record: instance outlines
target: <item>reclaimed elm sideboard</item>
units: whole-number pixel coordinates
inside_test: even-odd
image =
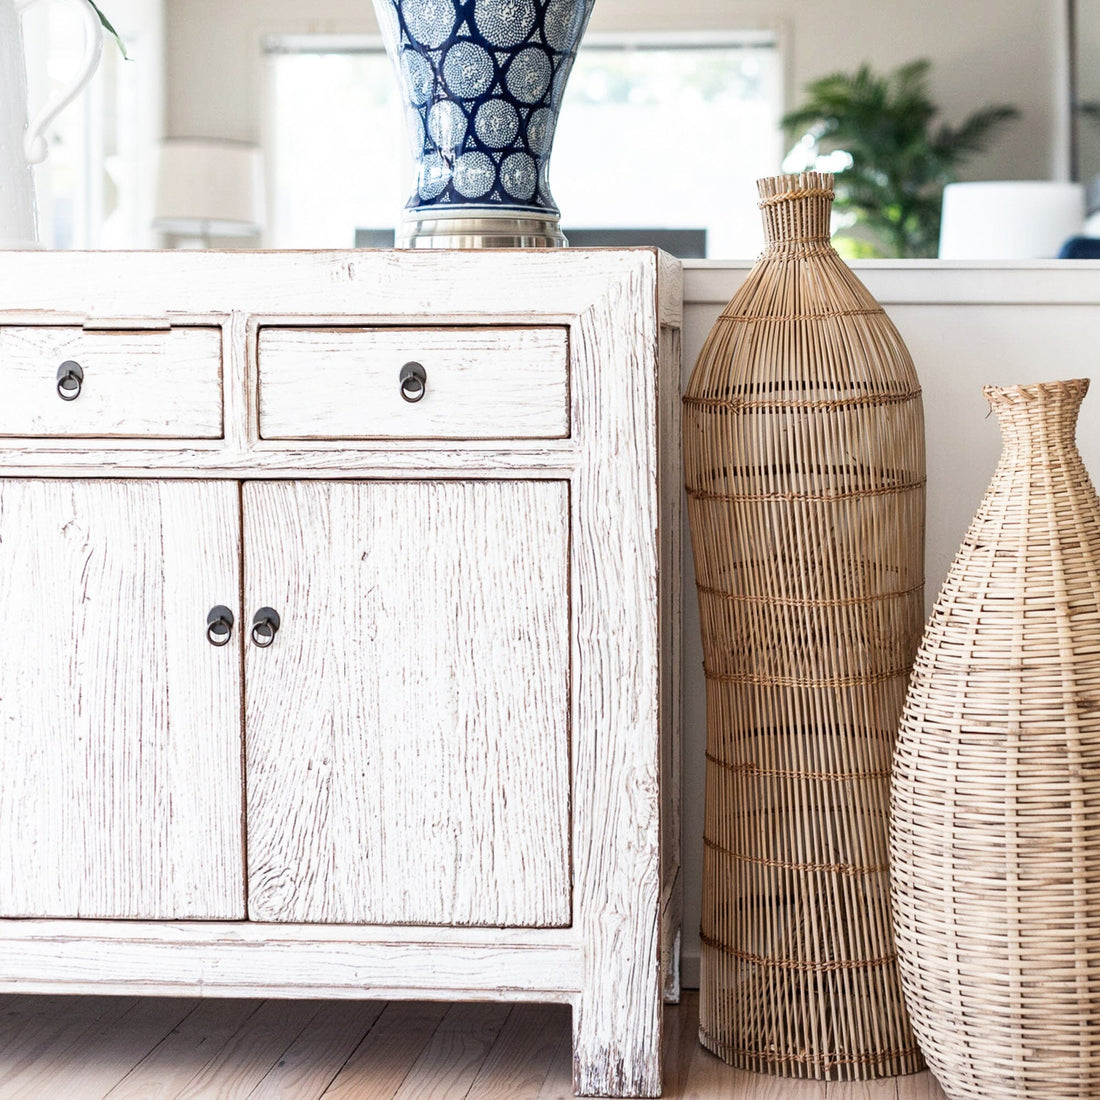
[[[679,874],[679,263],[651,249],[559,252],[0,253],[0,898],[0,988],[3,992],[539,1000],[572,1004],[576,1090],[618,1096],[659,1095],[661,1002],[678,996]]]

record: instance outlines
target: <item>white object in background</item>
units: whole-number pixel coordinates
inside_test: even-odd
[[[1081,233],[1085,214],[1084,190],[1082,184],[1060,181],[985,181],[949,184],[944,190],[939,255],[940,259],[1011,260],[1055,257],[1066,239]]]
[[[264,197],[262,156],[258,146],[223,139],[167,139],[161,145],[153,225],[161,231],[200,240],[203,247],[209,247],[210,237],[246,237],[259,235],[264,225]]]
[[[60,93],[47,103],[28,124],[27,88],[20,17],[23,10],[36,0],[0,0],[0,248],[38,248],[35,195],[31,166],[45,160],[48,150],[43,133],[51,121],[79,94],[94,74],[102,52],[102,29],[98,15],[87,0],[72,0],[85,22],[85,50],[77,71]]]

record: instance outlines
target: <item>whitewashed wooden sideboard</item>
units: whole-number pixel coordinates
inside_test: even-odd
[[[679,918],[680,264],[651,250],[513,253],[0,253],[0,991],[23,992],[540,1000],[572,1004],[576,1090],[614,1096],[659,1095],[661,997],[676,998]]]

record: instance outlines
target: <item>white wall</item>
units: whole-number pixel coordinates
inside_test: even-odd
[[[971,178],[1043,178],[1061,173],[1065,155],[1062,79],[1064,71],[1063,2],[1052,0],[860,0],[597,0],[591,29],[715,29],[778,24],[785,32],[789,102],[792,106],[807,81],[829,72],[852,69],[866,60],[883,69],[921,56],[933,59],[933,93],[947,122],[958,122],[977,107],[993,102],[1013,102],[1026,113],[990,152],[972,163],[966,174]],[[212,136],[258,141],[261,135],[261,35],[273,32],[375,32],[376,26],[369,0],[167,0],[168,135],[173,136]]]
[[[927,463],[926,601],[930,608],[989,480],[1000,451],[999,432],[980,387],[1094,376],[1095,388],[1085,400],[1078,429],[1079,448],[1095,482],[1100,476],[1100,377],[1096,377],[1096,333],[1100,331],[1100,264],[1084,261],[1048,261],[996,266],[928,261],[876,261],[853,264],[854,269],[896,323],[911,352],[922,386],[926,417]],[[697,984],[702,853],[705,729],[705,694],[697,608],[688,536],[685,530],[684,741],[684,977],[687,984]],[[685,273],[683,376],[685,386],[711,325],[748,271],[747,266],[691,261]]]

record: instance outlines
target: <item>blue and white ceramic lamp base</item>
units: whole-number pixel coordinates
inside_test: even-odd
[[[410,143],[417,170],[416,189],[406,208],[396,239],[399,247],[558,247],[567,244],[559,226],[560,215],[549,189],[549,159],[565,84],[595,0],[372,0],[405,98]]]

